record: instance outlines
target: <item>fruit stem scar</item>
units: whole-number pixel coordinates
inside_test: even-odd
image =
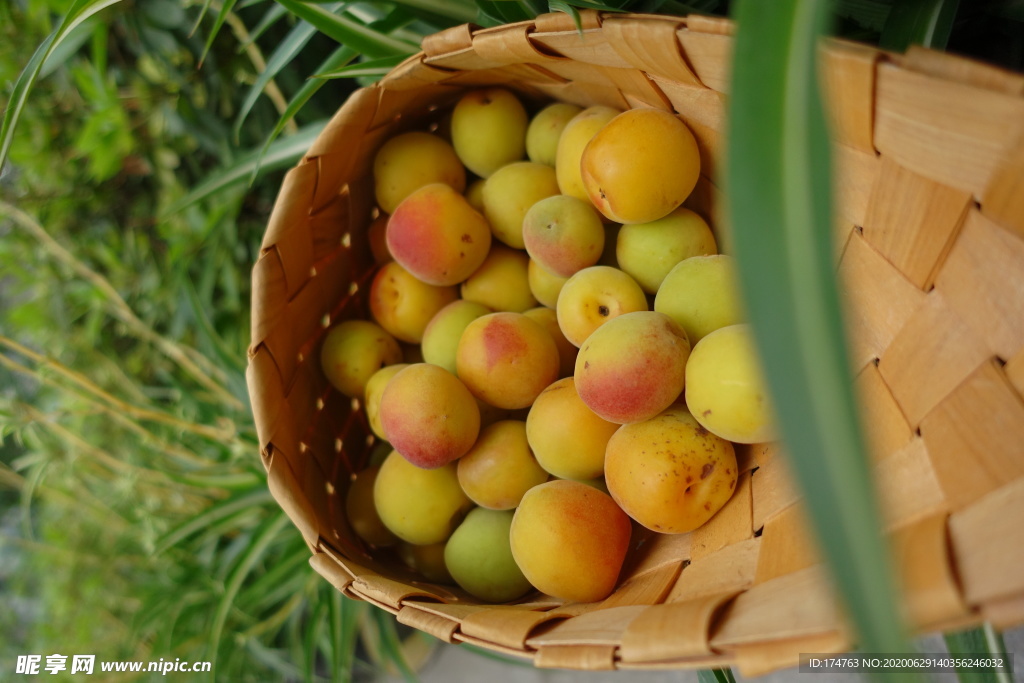
[[[599,314],[603,317],[607,317],[609,315],[610,311],[608,307],[603,305],[601,305],[598,309]]]

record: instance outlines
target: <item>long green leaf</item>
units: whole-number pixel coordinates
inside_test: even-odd
[[[334,14],[321,7],[297,0],[275,0],[296,16],[308,22],[340,44],[348,46],[363,54],[373,57],[380,57],[395,54],[413,54],[420,48],[417,44],[397,39],[343,14]]]
[[[944,49],[948,42],[959,5],[959,0],[897,0],[892,7],[881,34],[879,43],[882,48],[903,53],[912,43],[937,49]]]
[[[1001,659],[1005,662],[1011,661],[1006,652],[1006,648],[1001,636],[987,622],[984,626],[964,631],[952,632],[943,635],[950,654],[954,656],[977,656],[983,659]],[[1013,683],[1013,674],[1007,671],[993,668],[983,669],[958,669],[958,676],[960,683]]]
[[[17,124],[26,101],[43,67],[54,50],[70,36],[75,28],[100,11],[121,0],[75,0],[60,24],[37,49],[15,83],[0,128],[0,170],[5,165]]]
[[[287,11],[283,6],[275,3],[267,11],[256,26],[250,30],[249,35],[245,41],[240,43],[237,49],[239,54],[244,53],[247,47],[254,42],[282,18],[289,15]],[[242,10],[246,4],[244,2],[238,6]]]
[[[215,681],[216,658],[220,641],[229,611],[242,584],[253,568],[289,521],[288,517],[282,511],[265,522],[232,569],[217,607],[209,633],[207,645],[208,649],[206,660],[213,663],[210,679]]]
[[[212,28],[208,36],[199,60],[200,67],[203,64],[211,48],[216,37],[232,10],[237,0],[224,0],[221,6]]]
[[[398,634],[395,619],[391,614],[377,609],[374,613],[374,619],[378,627],[381,650],[386,660],[394,665],[407,683],[418,683],[418,678],[409,665],[403,653],[401,641]]]
[[[249,152],[227,167],[216,171],[194,187],[187,195],[175,202],[162,213],[162,218],[172,215],[229,187],[252,178],[257,167],[263,170],[272,170],[293,165],[309,148],[327,122],[321,121],[302,128],[295,134],[276,141],[263,154],[259,151]]]
[[[708,669],[698,671],[698,679],[699,683],[735,683],[731,669]]]
[[[328,601],[319,600],[314,603],[313,612],[308,622],[304,625],[303,648],[303,683],[313,683],[317,656],[317,645],[326,621]]]
[[[347,78],[370,76],[379,78],[387,73],[406,58],[405,56],[398,55],[371,60],[368,60],[351,65],[316,74],[314,78],[326,79]]]
[[[820,0],[741,0],[736,7],[737,29],[728,124],[729,146],[725,186],[734,232],[734,248],[749,317],[774,402],[782,438],[818,538],[859,638],[859,645],[869,652],[906,652],[908,648],[895,605],[897,599],[887,551],[879,535],[880,523],[852,390],[840,304],[832,263],[830,151],[817,78],[816,49],[830,5]]]
[[[253,106],[270,81],[301,52],[303,47],[313,38],[317,31],[316,27],[303,20],[293,28],[277,46],[266,63],[264,68],[250,87],[240,107],[234,127],[234,134],[237,141],[239,137],[242,126]],[[333,3],[327,7],[333,12],[341,8],[344,3]]]
[[[223,338],[218,334],[208,313],[200,300],[193,281],[189,279],[184,279],[184,287],[191,311],[199,324],[198,328],[203,337],[214,351],[222,367],[235,376],[244,376],[245,366],[240,354],[229,348]]]
[[[248,494],[229,499],[211,506],[193,518],[177,526],[166,533],[156,541],[153,554],[158,555],[190,535],[208,527],[216,521],[238,512],[265,504],[273,500],[268,490],[260,489]]]
[[[270,146],[277,138],[290,120],[292,120],[315,93],[326,84],[327,80],[314,78],[307,81],[291,99],[286,109],[267,138],[257,158],[257,162],[253,169],[253,179],[259,169],[262,157],[268,152]],[[350,46],[340,46],[318,66],[317,73],[330,71],[341,67],[349,63],[358,56],[358,52]],[[387,33],[402,25],[406,20],[404,14],[397,8],[382,19],[370,23],[371,27],[383,33]]]
[[[38,78],[44,78],[68,61],[85,43],[93,38],[97,27],[106,27],[94,16],[79,25],[67,35],[65,39],[52,51],[39,72]],[[94,54],[94,62],[97,72],[104,73],[105,69],[102,64],[96,64]]]
[[[357,603],[343,598],[340,592],[332,590],[330,595],[329,606],[329,622],[331,637],[331,680],[336,683],[351,681],[355,657],[356,644],[358,637],[358,619],[361,609]]]
[[[458,23],[466,23],[474,21],[477,13],[477,8],[473,3],[462,0],[395,0],[395,4],[407,8],[425,13],[429,16],[443,17]]]

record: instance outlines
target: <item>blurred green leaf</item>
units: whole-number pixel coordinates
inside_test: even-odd
[[[291,166],[302,157],[327,123],[323,121],[305,126],[295,134],[276,141],[270,145],[265,154],[258,151],[245,154],[232,164],[211,174],[183,197],[166,209],[162,217],[166,218],[217,193],[230,186],[249,180],[257,167],[265,171]]]
[[[279,511],[262,524],[255,537],[245,544],[244,549],[229,574],[215,612],[207,641],[207,661],[213,662],[214,671],[217,666],[217,656],[221,643],[221,636],[231,608],[244,580],[266,553],[268,548],[290,521],[284,513]]]
[[[849,19],[864,27],[880,32],[884,28],[886,20],[892,11],[893,0],[834,0],[835,12],[837,16]]]
[[[409,666],[404,655],[401,641],[398,635],[395,618],[389,613],[376,609],[373,614],[373,619],[377,626],[381,651],[386,661],[394,665],[404,680],[408,683],[418,683],[418,678]]]
[[[307,22],[303,21],[292,28],[286,37],[277,44],[276,48],[267,61],[266,66],[259,74],[247,93],[240,107],[234,127],[234,134],[237,140],[244,122],[259,96],[274,77],[297,56],[317,32],[317,28]],[[333,3],[327,7],[332,12],[342,7],[345,3]]]
[[[566,13],[571,17],[578,32],[583,32],[581,17],[578,10],[571,4],[565,0],[550,0],[549,7],[551,11],[560,11]]]
[[[902,53],[911,45],[915,44],[936,49],[944,49],[948,43],[959,6],[959,0],[896,0],[882,30],[879,45],[884,49]]]
[[[474,21],[477,13],[476,5],[466,0],[395,0],[396,5],[421,13],[426,13],[427,16],[446,18],[456,23],[468,23]]]
[[[86,42],[90,40],[95,30],[104,25],[94,16],[75,27],[68,35],[50,54],[43,65],[37,78],[44,78],[68,62],[73,55],[79,51]],[[101,64],[96,64],[97,70],[104,71]]]
[[[269,491],[262,488],[243,495],[231,498],[227,500],[213,505],[194,517],[170,530],[157,540],[153,551],[153,555],[159,555],[191,535],[207,528],[218,520],[241,511],[267,504],[273,501]]]
[[[259,22],[249,33],[248,39],[238,45],[238,52],[241,53],[251,44],[255,43],[262,35],[284,17],[290,16],[286,8],[279,4],[273,2]],[[238,7],[243,8],[248,4],[243,2]]]
[[[698,683],[735,683],[731,669],[703,669],[698,671]]]
[[[330,651],[331,681],[336,682],[347,682],[352,679],[355,649],[358,636],[358,619],[359,611],[353,601],[344,598],[338,590],[331,590],[328,606],[328,622],[331,646]]]
[[[0,170],[5,165],[16,126],[26,100],[40,74],[42,68],[51,54],[70,36],[74,29],[94,15],[121,0],[75,0],[57,28],[37,49],[15,83],[0,126]]]
[[[208,35],[201,55],[199,61],[200,67],[205,60],[211,48],[216,37],[227,18],[231,12],[237,0],[222,0],[222,2],[213,26]]]
[[[408,57],[400,55],[368,60],[316,74],[314,78],[326,79],[345,78],[354,78],[364,76],[382,77]]]
[[[956,657],[979,657],[983,659],[1000,659],[1005,662],[1012,662],[1012,657],[1008,655],[1001,635],[994,630],[987,622],[983,626],[971,629],[946,633],[944,639],[950,654]],[[960,683],[1013,683],[1013,674],[1006,671],[997,671],[993,668],[958,668],[957,672]]]
[[[252,178],[254,178],[262,163],[262,159],[267,153],[270,147],[284,129],[288,122],[292,120],[327,81],[323,79],[312,78],[308,80],[296,93],[289,102],[287,107],[268,136],[257,158],[257,162],[253,169]],[[358,51],[348,46],[340,46],[317,67],[316,73],[327,72],[338,69],[358,57]],[[387,33],[404,24],[406,20],[401,11],[395,10],[379,20],[372,22],[371,27],[379,31]]]
[[[342,14],[333,14],[322,7],[298,0],[276,0],[296,16],[308,22],[319,30],[339,43],[352,48],[360,53],[373,57],[380,57],[395,54],[411,55],[420,49],[417,44],[394,38],[355,19],[349,18]]]
[[[727,132],[729,143],[725,186],[742,289],[754,335],[774,401],[782,440],[808,507],[808,514],[857,633],[857,645],[867,652],[907,652],[887,550],[880,537],[881,526],[854,399],[833,263],[830,151],[818,83],[816,52],[829,5],[816,0],[781,0],[771,3],[743,0],[736,5],[737,30]]]
[[[323,632],[327,617],[328,607],[331,601],[325,600],[318,600],[313,603],[313,612],[303,635],[303,679],[305,683],[313,683],[315,672],[318,647],[320,636]]]

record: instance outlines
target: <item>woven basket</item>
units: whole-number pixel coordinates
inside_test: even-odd
[[[674,110],[690,125],[700,146],[704,174],[687,205],[708,218],[728,244],[720,191],[713,183],[721,166],[733,24],[723,19],[584,13],[582,37],[563,13],[491,29],[463,26],[426,38],[422,49],[376,85],[355,91],[282,184],[253,274],[252,340],[248,381],[269,488],[308,542],[312,566],[347,597],[368,601],[446,642],[467,643],[532,660],[536,666],[594,670],[736,666],[748,677],[796,664],[798,652],[842,652],[855,645],[806,528],[799,496],[773,446],[739,449],[741,475],[734,498],[707,525],[689,534],[667,536],[637,532],[617,591],[599,604],[565,604],[535,593],[516,605],[486,605],[452,587],[423,583],[388,554],[371,554],[346,523],[343,504],[350,476],[366,462],[373,441],[360,405],[332,390],[319,369],[318,345],[330,322],[369,315],[364,297],[374,267],[365,233],[374,212],[371,161],[381,142],[403,130],[426,128],[468,88],[501,84],[535,105],[549,101]],[[990,622],[1001,628],[1024,623],[1024,254],[1024,77],[919,48],[900,56],[834,40],[823,49],[825,89],[834,126],[837,187],[836,262],[848,299],[853,353],[888,537],[893,542],[904,589],[903,613],[917,633]]]

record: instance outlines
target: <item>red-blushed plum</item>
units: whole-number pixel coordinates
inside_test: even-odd
[[[601,326],[584,342],[577,357],[574,377],[576,389],[585,404],[605,420],[621,424],[647,420],[666,409],[679,398],[683,391],[690,348],[685,331],[668,316],[657,312],[643,311],[622,315]]]
[[[458,376],[475,396],[495,407],[510,409],[524,408],[530,405],[541,391],[558,377],[560,359],[557,347],[549,332],[539,323],[520,313],[500,312],[479,317],[466,327],[457,349],[457,362]]]
[[[459,284],[473,273],[484,261],[491,246],[491,230],[485,218],[469,204],[463,196],[447,185],[436,183],[419,188],[406,197],[395,209],[388,222],[386,232],[388,250],[395,260],[421,281],[438,286],[447,286]]]
[[[584,268],[595,265],[601,257],[604,248],[605,230],[601,217],[589,202],[566,195],[556,195],[542,199],[531,206],[522,220],[522,234],[525,247],[531,258],[549,272],[562,277],[569,277]]]
[[[422,468],[438,468],[464,455],[476,442],[480,426],[480,413],[473,395],[459,379],[444,369],[427,363],[411,365],[395,374],[387,384],[380,401],[379,415],[382,428],[392,446],[411,463]]]

